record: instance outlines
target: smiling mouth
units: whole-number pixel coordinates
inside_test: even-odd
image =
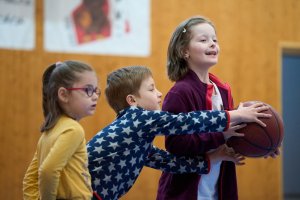
[[[217,55],[217,52],[215,51],[210,51],[205,53],[207,55]]]

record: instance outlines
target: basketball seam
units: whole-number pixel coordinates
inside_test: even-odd
[[[269,139],[271,148],[265,148],[257,144],[256,144],[245,138],[243,137],[239,139],[244,140],[244,142],[246,142],[251,145],[259,149],[266,151],[268,151],[263,154],[255,155],[253,156],[252,154],[251,157],[260,157],[266,155],[272,150],[273,150],[273,142],[271,138],[267,132],[264,128],[260,126],[260,127],[263,131],[264,133],[267,137]],[[247,156],[249,156],[248,154]]]
[[[260,157],[268,154],[270,150],[273,150],[269,148],[265,148],[258,145],[254,143],[253,143],[250,141],[244,138],[241,139],[245,141],[243,142],[245,142],[253,146],[258,149],[266,151],[267,152],[257,155],[257,154],[253,156],[254,155],[249,156],[251,155],[246,155],[244,156],[255,157]]]

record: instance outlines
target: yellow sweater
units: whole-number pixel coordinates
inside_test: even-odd
[[[62,116],[51,130],[43,133],[39,140],[35,155],[28,168],[23,181],[23,196],[24,200],[35,200],[39,199],[43,200],[68,199],[76,200],[74,199],[90,200],[92,196],[91,179],[87,166],[87,155],[85,135],[82,126],[76,121],[66,116]]]

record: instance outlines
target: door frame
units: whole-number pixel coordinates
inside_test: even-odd
[[[279,108],[280,113],[282,114],[283,108],[282,85],[283,63],[283,56],[284,54],[289,55],[295,55],[300,56],[300,42],[281,42],[279,43],[278,54],[278,59],[279,57],[278,65],[279,71],[278,75],[278,79],[279,83],[278,82],[279,88],[279,97],[280,101]],[[281,174],[280,181],[281,185],[280,190],[281,188],[282,199],[284,199],[284,179],[283,174],[284,176],[283,167],[283,160],[281,156],[280,168]]]

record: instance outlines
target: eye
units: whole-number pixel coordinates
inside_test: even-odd
[[[101,94],[101,90],[99,88],[95,88],[95,92],[99,97]]]
[[[85,92],[86,92],[88,96],[92,96],[94,91],[94,88],[92,86],[88,86],[85,88]]]

